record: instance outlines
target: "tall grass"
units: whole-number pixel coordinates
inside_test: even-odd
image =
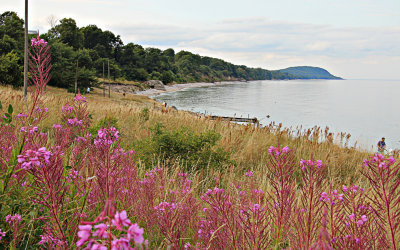
[[[24,103],[22,91],[0,86],[0,100],[15,107],[8,109],[0,127],[0,219],[0,247],[27,248],[31,245],[39,247],[66,249],[77,247],[91,249],[162,248],[185,249],[283,249],[394,249],[398,248],[400,215],[400,191],[398,173],[400,168],[395,159],[347,147],[348,134],[340,134],[334,143],[328,128],[288,129],[273,124],[260,128],[211,120],[185,112],[161,109],[157,103],[143,96],[113,94],[111,98],[103,98],[101,90],[96,90],[85,97],[79,94],[75,97],[63,90],[47,87],[46,78],[34,80],[35,86],[30,92],[28,103]],[[222,136],[215,146],[230,153],[231,161],[221,162],[222,166],[202,165],[200,170],[193,160],[184,166],[178,157],[171,158],[167,155],[154,155],[154,162],[142,161],[145,151],[135,152],[133,146],[149,137],[155,124],[161,123],[168,132],[190,127],[190,136],[183,138],[204,138],[193,136],[211,130]],[[116,123],[118,130],[110,124]]]

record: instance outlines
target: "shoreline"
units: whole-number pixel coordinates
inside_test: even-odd
[[[165,85],[165,90],[153,89],[149,89],[141,91],[137,91],[133,94],[137,95],[141,95],[146,96],[153,99],[152,97],[165,93],[180,91],[187,88],[205,87],[221,85],[234,84],[243,83],[243,81],[224,81],[222,82],[216,82],[212,83],[206,82],[188,83],[178,84],[169,85]]]

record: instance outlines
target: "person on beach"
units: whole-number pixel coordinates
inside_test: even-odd
[[[87,88],[87,92],[89,95],[90,91],[90,87]]]
[[[385,138],[383,136],[382,139],[378,142],[377,147],[378,147],[378,151],[380,154],[384,154],[384,152],[386,148]]]

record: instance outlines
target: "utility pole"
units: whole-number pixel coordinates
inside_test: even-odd
[[[104,64],[104,60],[103,63],[103,78],[102,76],[103,80],[103,97],[105,97],[105,82],[104,69],[105,69]]]
[[[76,69],[75,84],[75,97],[77,93],[77,87],[78,73],[78,60],[77,58]]]
[[[24,99],[27,100],[27,96],[28,78],[28,0],[25,0],[25,36],[24,55]]]
[[[108,61],[108,75],[109,89],[109,99],[110,97],[110,88],[111,84],[110,77],[110,71],[109,62],[109,58]]]

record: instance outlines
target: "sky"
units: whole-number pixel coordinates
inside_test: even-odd
[[[132,42],[147,47],[172,48],[176,51],[185,50],[205,56],[217,57],[236,64],[273,69],[280,69],[293,66],[314,66],[323,67],[333,74],[348,79],[400,79],[400,0],[224,0],[205,0],[199,1],[185,0],[82,0],[29,0],[29,29],[45,32],[50,28],[50,19],[57,20],[64,18],[74,18],[80,28],[93,23],[104,30],[109,30],[120,36],[125,44]],[[0,0],[0,13],[7,11],[16,11],[20,17],[24,16],[24,0]]]

